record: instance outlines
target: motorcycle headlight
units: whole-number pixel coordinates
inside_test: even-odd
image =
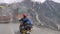
[[[27,33],[30,33],[28,30]]]

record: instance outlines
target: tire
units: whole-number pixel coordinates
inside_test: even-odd
[[[30,31],[27,31],[26,34],[30,34]]]

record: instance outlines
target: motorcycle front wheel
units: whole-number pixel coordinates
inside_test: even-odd
[[[26,34],[30,34],[29,30],[28,32],[27,30]]]

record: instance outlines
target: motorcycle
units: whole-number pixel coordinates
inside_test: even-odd
[[[19,28],[21,29],[20,30],[21,34],[30,34],[31,30],[27,27],[23,26]]]

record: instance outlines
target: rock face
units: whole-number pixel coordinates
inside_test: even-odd
[[[52,1],[46,1],[45,3],[41,4],[41,6],[40,11],[37,12],[41,14],[39,14],[39,19],[40,19],[42,23],[44,23],[50,27],[53,26],[51,27],[58,28],[58,25],[56,24],[60,24],[60,23],[59,19],[60,21],[59,14],[60,16],[59,12],[60,14],[59,10],[60,6],[59,8],[60,4],[56,3]],[[57,5],[58,5],[58,6],[57,7]]]

